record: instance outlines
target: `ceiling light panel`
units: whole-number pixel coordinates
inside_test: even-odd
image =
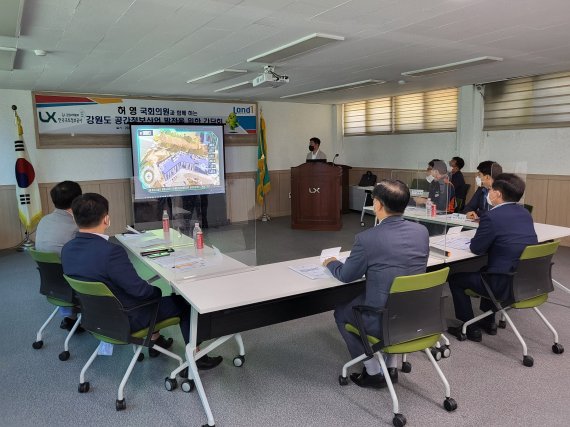
[[[337,41],[342,41],[346,38],[340,36],[318,33],[314,33],[289,43],[248,59],[247,62],[257,62],[271,64],[278,62],[291,57],[299,55]]]
[[[2,2],[0,17],[0,36],[17,38],[20,34],[20,26],[24,1],[25,0],[7,0]]]
[[[469,67],[481,65],[491,63],[503,61],[503,58],[488,56],[483,56],[485,57],[480,57],[457,62],[428,68],[411,71],[400,73],[405,76],[418,77],[425,76],[447,72],[453,71]]]
[[[386,82],[382,80],[370,79],[366,80],[355,82],[334,86],[324,88],[285,96],[279,98],[290,98],[325,92],[329,93],[332,92],[336,92],[354,89],[369,86],[380,85]]]
[[[233,78],[237,76],[242,75],[248,72],[247,70],[229,69],[221,69],[205,75],[188,80],[186,83],[213,83]]]
[[[247,81],[243,82],[228,86],[213,91],[217,93],[222,92],[232,92],[247,89],[252,87],[252,82],[250,81]]]

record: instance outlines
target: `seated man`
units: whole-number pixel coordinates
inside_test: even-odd
[[[492,185],[494,178],[503,172],[501,165],[493,161],[489,160],[480,163],[477,167],[478,174],[475,179],[478,188],[472,198],[462,210],[462,213],[465,213],[468,219],[478,219],[487,213],[491,208],[486,199],[487,198],[487,194]]]
[[[444,162],[437,159],[435,159],[428,163],[428,175],[425,179],[429,182],[428,197],[415,197],[414,201],[416,205],[425,205],[428,198],[434,203],[438,212],[453,212],[455,201],[455,194],[453,186],[449,181],[449,178],[447,174],[447,168]]]
[[[425,273],[429,252],[429,241],[427,229],[419,224],[404,220],[402,215],[409,201],[410,195],[409,190],[403,182],[396,180],[381,180],[372,192],[374,211],[379,221],[378,225],[356,235],[355,242],[350,255],[344,264],[334,258],[327,259],[323,263],[337,279],[345,283],[359,279],[366,274],[366,291],[353,300],[336,308],[334,313],[337,326],[347,345],[351,355],[354,359],[365,352],[360,338],[344,330],[346,323],[357,324],[351,308],[356,305],[366,305],[381,308],[385,306],[393,279],[398,276]],[[362,373],[355,373],[350,376],[352,381],[362,387],[382,388],[386,386],[386,382],[382,374],[381,367],[377,359],[373,358],[365,361]],[[381,325],[378,318],[369,318],[365,328],[372,335],[381,337]],[[397,382],[397,356],[386,356],[392,382]]]
[[[71,181],[64,181],[55,185],[50,191],[50,196],[55,208],[52,212],[41,219],[37,227],[35,237],[35,249],[44,252],[52,252],[61,255],[61,251],[64,245],[69,241],[74,238],[78,229],[71,210],[71,205],[74,199],[82,194],[82,190],[78,183]],[[70,331],[75,323],[77,314],[68,310],[67,313],[63,311],[64,317],[59,327]],[[83,328],[79,327],[76,332],[83,332]]]
[[[104,282],[126,309],[144,302],[161,296],[161,290],[139,277],[128,257],[126,250],[121,246],[108,241],[109,237],[103,233],[110,226],[109,207],[107,199],[96,193],[87,193],[73,200],[72,209],[79,231],[74,239],[67,243],[62,250],[62,266],[65,274],[79,280]],[[159,306],[157,321],[172,317],[180,317],[180,327],[185,343],[189,343],[189,320],[190,308],[184,299],[178,295],[162,297]],[[145,307],[128,314],[132,330],[139,330],[148,327],[154,307]],[[206,355],[196,362],[199,369],[209,369],[218,365],[222,360],[221,356],[212,358]],[[172,338],[166,339],[156,330],[152,337],[153,342],[164,348],[169,348],[172,344]],[[160,352],[149,348],[149,355],[153,357],[158,356]]]
[[[520,256],[526,247],[537,243],[537,239],[532,218],[530,214],[523,206],[516,204],[524,194],[525,184],[523,180],[516,175],[504,173],[496,176],[487,195],[487,201],[493,207],[487,214],[481,217],[480,224],[470,244],[470,250],[475,254],[479,255],[488,254],[487,271],[491,273],[509,273],[516,270]],[[464,323],[474,317],[470,297],[464,293],[465,289],[470,289],[481,295],[487,295],[481,276],[479,272],[452,274],[449,278],[449,283],[454,302],[456,318]],[[470,325],[467,329],[467,338],[478,342],[482,340],[481,327],[491,335],[495,335],[497,330],[494,314],[481,320],[478,324]],[[505,277],[495,276],[488,284],[495,297],[500,301],[510,299],[509,288]],[[494,307],[489,299],[481,298],[480,308],[484,312]],[[461,327],[450,327],[449,332],[457,337],[461,332]]]
[[[450,169],[450,179],[455,191],[456,203],[458,199],[462,200],[465,204],[466,192],[467,188],[463,174],[461,171],[465,164],[464,160],[460,157],[456,156],[451,159],[449,163]]]

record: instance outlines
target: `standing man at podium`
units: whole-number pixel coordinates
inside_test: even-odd
[[[306,159],[309,160],[322,159],[326,160],[327,157],[325,153],[321,150],[320,149],[320,143],[321,143],[320,139],[316,137],[311,137],[313,138],[310,138],[309,148],[309,152],[307,155]]]

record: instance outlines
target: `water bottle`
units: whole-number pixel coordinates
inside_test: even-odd
[[[431,216],[434,217],[437,215],[437,207],[435,203],[432,203],[431,206]]]
[[[168,233],[170,229],[169,218],[168,212],[165,208],[163,211],[162,219],[162,223],[163,231],[166,233]]]
[[[196,245],[197,236],[198,230],[200,230],[199,223],[197,222],[196,221],[193,229],[193,233],[192,236],[194,244]]]
[[[198,224],[199,223],[196,223],[197,227],[196,240],[196,249],[203,249],[204,246],[203,233],[201,229]]]
[[[428,198],[425,205],[426,209],[426,216],[431,216],[432,208],[432,202],[430,198]]]

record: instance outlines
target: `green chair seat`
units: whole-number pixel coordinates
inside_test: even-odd
[[[381,350],[385,353],[396,354],[401,354],[410,353],[423,350],[430,347],[434,346],[440,337],[440,333],[427,336],[385,347]],[[360,336],[358,329],[354,325],[347,323],[344,328],[349,332],[354,334]],[[381,340],[375,337],[368,335],[367,339],[372,346],[381,342]]]
[[[47,296],[47,301],[56,306],[63,307],[74,307],[74,304],[69,302],[68,302],[52,297]]]
[[[511,305],[511,307],[517,309],[521,309],[537,307],[541,305],[548,300],[548,294],[543,294],[532,298],[525,300],[517,302]]]
[[[167,327],[176,325],[180,323],[180,317],[173,317],[162,320],[156,323],[155,328],[157,330],[161,330]],[[105,342],[118,345],[124,345],[129,343],[127,342],[111,338],[104,335],[99,334],[95,332],[91,333],[98,339]],[[145,338],[148,334],[148,327],[137,331],[131,334],[134,338]]]

